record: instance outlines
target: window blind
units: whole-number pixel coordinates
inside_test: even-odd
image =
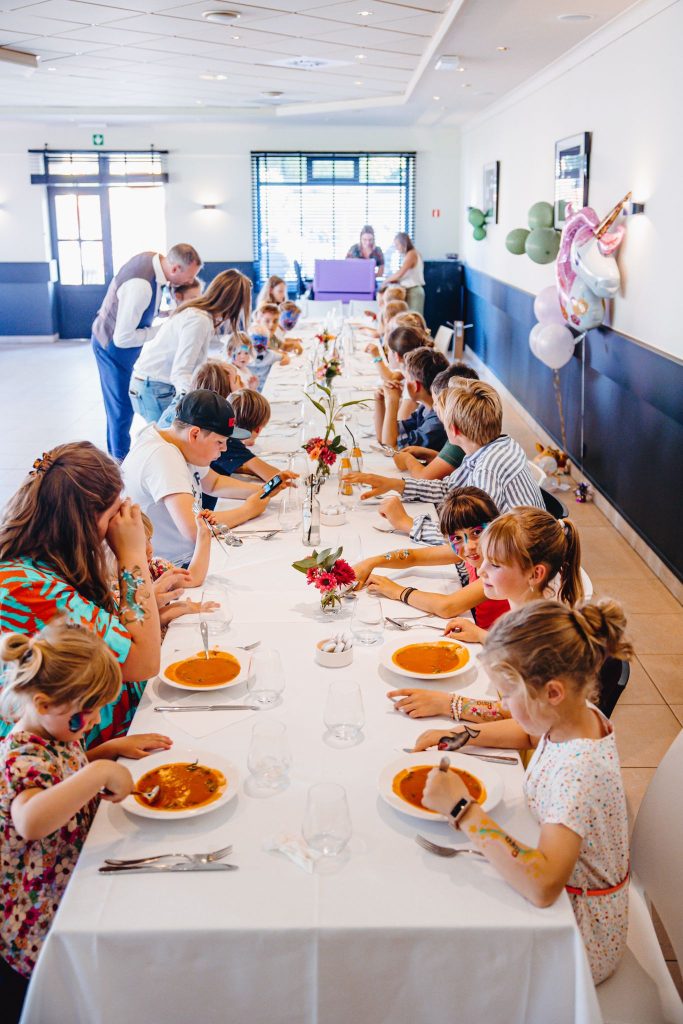
[[[399,230],[414,235],[415,153],[252,152],[252,194],[254,251],[261,281],[274,274],[290,281],[296,281],[294,261],[299,261],[304,276],[313,277],[315,259],[342,259],[359,239],[361,229],[366,223],[374,227],[376,243],[384,252],[387,267],[398,265],[398,254],[393,249],[393,238]]]
[[[65,151],[44,149],[40,150],[29,150],[31,178],[31,183],[51,186],[58,185],[76,187],[145,184],[162,184],[168,182],[167,160],[168,152],[156,150],[138,151]]]

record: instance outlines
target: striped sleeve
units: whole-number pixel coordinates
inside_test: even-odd
[[[436,504],[442,502],[447,495],[450,489],[448,482],[450,478],[449,476],[444,480],[410,479],[404,478],[404,488],[402,497],[404,501],[419,501],[432,502]]]
[[[437,524],[435,524],[430,515],[425,513],[415,517],[412,528],[409,535],[412,540],[433,546],[441,545],[445,544],[443,536]]]

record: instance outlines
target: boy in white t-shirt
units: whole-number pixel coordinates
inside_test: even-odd
[[[235,509],[214,513],[217,523],[233,527],[259,516],[282,487],[289,485],[289,475],[283,472],[283,482],[266,497],[262,497],[263,485],[244,482],[216,473],[209,465],[227,448],[227,438],[249,436],[247,432],[235,428],[234,409],[224,398],[209,390],[194,390],[185,395],[176,407],[176,418],[170,427],[163,429],[151,424],[141,431],[122,465],[126,493],[149,517],[154,527],[156,553],[180,566],[188,563],[194,550],[197,529],[193,505],[201,500],[202,491],[221,497],[245,499]]]

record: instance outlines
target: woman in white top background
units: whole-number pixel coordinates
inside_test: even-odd
[[[156,422],[173,400],[191,389],[191,378],[196,367],[205,361],[212,338],[222,327],[232,332],[239,331],[248,320],[251,302],[251,281],[237,270],[231,269],[219,273],[208,286],[204,294],[183,303],[173,311],[152,341],[145,346],[134,366],[131,379],[130,394],[134,410],[149,422]]]
[[[400,282],[401,286],[406,289],[406,301],[409,308],[423,314],[425,298],[424,287],[424,264],[423,257],[415,247],[409,235],[404,232],[398,232],[394,239],[394,247],[404,256],[399,269],[384,281],[384,287],[395,282]]]

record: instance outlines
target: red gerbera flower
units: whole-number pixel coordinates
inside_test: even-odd
[[[316,582],[316,587],[323,592],[328,592],[337,589],[338,585],[338,581],[332,573],[327,571],[323,571],[319,575]]]
[[[354,570],[346,560],[339,558],[335,563],[331,570],[337,580],[339,585],[345,585],[353,583],[356,578]]]

